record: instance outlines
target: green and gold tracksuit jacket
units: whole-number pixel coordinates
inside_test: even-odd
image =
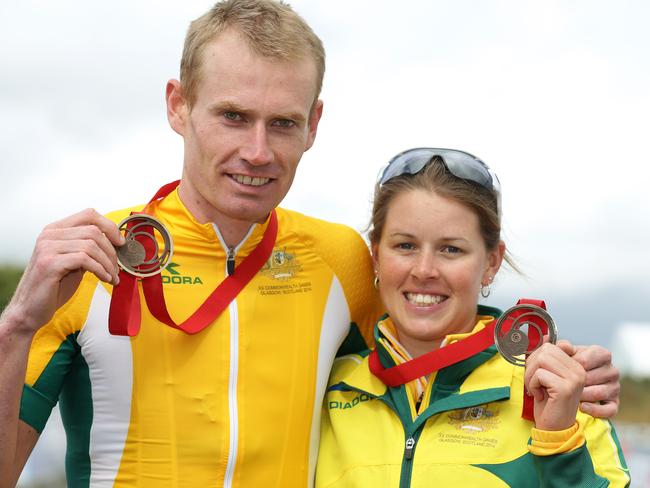
[[[609,421],[594,418],[580,412],[573,428],[560,432],[547,432],[534,429],[534,424],[521,417],[523,398],[523,368],[512,365],[503,359],[493,346],[465,360],[440,370],[429,378],[420,398],[413,394],[413,383],[389,388],[369,371],[367,352],[340,357],[335,362],[323,406],[321,441],[316,477],[316,488],[337,487],[355,488],[412,487],[581,487],[628,486],[630,479],[615,432]],[[395,365],[395,341],[387,340],[384,324],[391,320],[385,317],[375,329],[375,339],[380,359],[385,368]],[[501,313],[497,310],[480,306],[476,332]],[[448,336],[447,342],[464,337]]]
[[[333,359],[342,342],[348,348],[372,340],[372,326],[379,313],[379,304],[372,285],[372,269],[367,246],[354,230],[278,208],[278,235],[271,258],[222,314],[206,329],[192,336],[157,322],[143,303],[141,332],[135,337],[110,336],[107,324],[112,289],[87,272],[77,292],[35,336],[30,354],[19,418],[40,432],[58,400],[67,437],[66,473],[69,487],[203,488],[208,487],[311,487],[318,446],[321,405]],[[174,243],[173,261],[161,276],[170,316],[178,323],[187,319],[226,276],[226,249],[215,225],[196,223],[175,192],[153,205],[152,212],[171,232]],[[236,263],[248,255],[261,239],[267,223],[255,225],[234,252]],[[129,209],[109,215],[116,223],[129,214]]]

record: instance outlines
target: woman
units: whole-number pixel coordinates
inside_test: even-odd
[[[500,236],[499,181],[483,162],[461,151],[422,148],[404,152],[392,159],[380,178],[375,193],[370,240],[379,291],[387,313],[375,326],[376,351],[370,354],[345,356],[335,363],[325,401],[316,482],[316,487],[501,486],[628,486],[629,477],[616,437],[608,420],[595,419],[577,410],[585,379],[584,368],[571,357],[574,347],[567,343],[545,344],[527,358],[525,370],[506,361],[493,346],[476,346],[476,337],[502,312],[478,304],[479,292],[485,296],[507,252]],[[397,364],[415,371],[403,384],[386,374]],[[524,389],[533,396],[534,420],[523,419]]]

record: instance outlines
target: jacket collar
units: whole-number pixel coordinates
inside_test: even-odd
[[[197,221],[181,200],[177,188],[165,198],[157,202],[153,202],[150,207],[151,211],[164,222],[169,229],[174,239],[188,239],[193,241],[193,246],[206,245],[213,249],[216,244],[226,251],[226,247],[220,238],[216,225],[209,223],[202,224]],[[270,214],[263,223],[252,225],[247,235],[236,247],[236,251],[246,255],[250,253],[261,240],[269,222]]]
[[[492,346],[487,349],[467,359],[443,369],[438,372],[433,387],[450,391],[455,391],[461,395],[472,393],[471,397],[487,389],[497,389],[503,392],[497,395],[502,398],[511,385],[516,366],[507,363],[502,357],[497,357],[495,361],[490,361],[497,353],[496,347]],[[345,365],[341,364],[336,367],[337,374],[333,378],[331,389],[354,389],[378,397],[386,394],[389,389],[382,381],[369,372],[368,357],[361,357],[357,355],[349,355],[336,360],[345,361]],[[390,354],[383,347],[379,339],[384,335],[379,331],[378,324],[382,321],[390,319],[387,314],[380,318],[374,330],[376,348],[385,367],[391,367],[396,363]],[[500,309],[479,305],[477,309],[478,318],[490,317],[495,318],[501,314]],[[470,381],[465,381],[480,365],[484,365],[480,375],[474,375]],[[447,342],[460,339],[459,334],[445,338]]]

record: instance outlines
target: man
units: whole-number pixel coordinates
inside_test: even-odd
[[[350,348],[370,340],[371,325],[380,314],[367,247],[353,230],[277,208],[278,231],[270,258],[213,322],[198,334],[187,334],[157,321],[142,300],[140,333],[130,339],[108,334],[110,296],[119,281],[115,249],[125,242],[114,224],[142,205],[103,217],[89,209],[47,226],[38,238],[36,248],[15,295],[0,322],[0,487],[13,485],[57,400],[68,435],[66,468],[69,486],[279,486],[304,486],[311,483],[318,440],[320,407],[330,366],[341,343]],[[318,99],[324,71],[324,52],[319,39],[288,6],[268,0],[227,0],[191,24],[182,57],[180,81],[171,80],[166,87],[169,125],[184,138],[184,165],[179,188],[146,208],[171,230],[174,243],[173,271],[189,279],[192,287],[168,281],[164,293],[172,320],[183,323],[229,275],[237,276],[243,261],[256,249],[273,224],[273,211],[288,191],[301,156],[314,142],[324,104]],[[592,372],[591,384],[610,383],[596,387],[596,399],[617,399],[617,375],[605,350],[590,348],[578,353]]]

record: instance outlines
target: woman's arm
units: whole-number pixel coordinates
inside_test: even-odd
[[[545,487],[566,486],[629,486],[630,478],[616,435],[608,420],[594,418],[577,410],[579,406],[588,374],[576,357],[579,351],[565,340],[556,345],[545,344],[528,358],[524,380],[526,389],[534,396],[535,408],[535,424],[529,449],[534,456],[540,478],[540,484]]]

